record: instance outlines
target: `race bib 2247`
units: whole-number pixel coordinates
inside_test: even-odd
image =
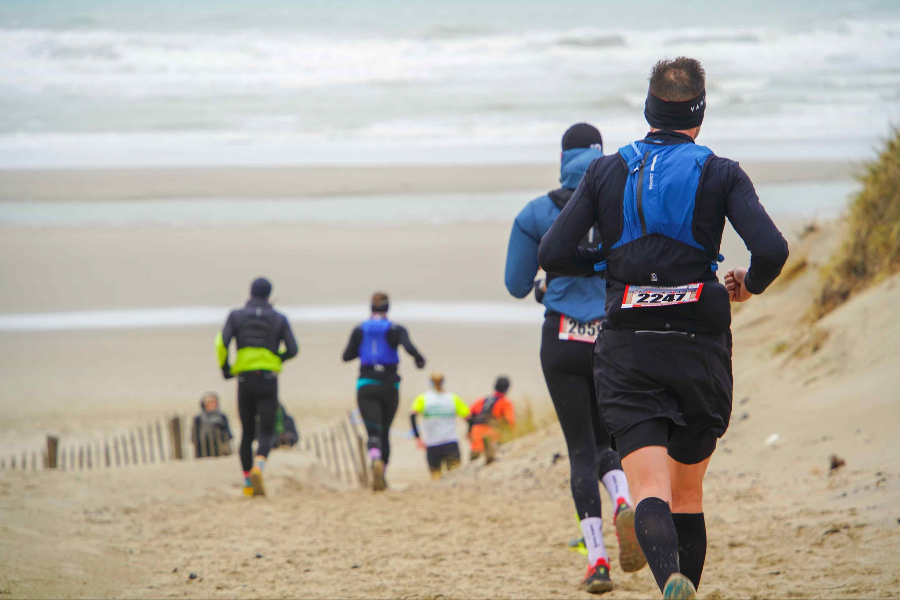
[[[703,283],[693,283],[682,286],[671,287],[653,286],[641,286],[627,285],[621,307],[626,308],[668,306],[689,303],[698,301],[703,287]]]

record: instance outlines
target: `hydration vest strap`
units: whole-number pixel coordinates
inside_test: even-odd
[[[634,151],[635,155],[631,158],[627,160],[627,166],[629,174],[631,174],[638,170],[643,161],[643,158],[639,150],[634,142],[632,142],[631,147]]]
[[[607,270],[607,261],[603,260],[594,264],[593,268],[595,272],[602,272]],[[602,243],[598,245],[598,249],[602,251]]]

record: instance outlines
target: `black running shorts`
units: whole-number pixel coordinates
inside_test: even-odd
[[[441,471],[443,463],[447,463],[448,467],[452,464],[459,464],[461,457],[459,447],[457,442],[451,442],[429,447],[426,449],[426,460],[431,471]]]
[[[601,416],[613,438],[613,446],[622,458],[638,449],[649,446],[665,446],[672,458],[681,463],[696,464],[709,457],[715,449],[716,440],[724,434],[731,419],[733,382],[731,360],[731,333],[711,334],[603,329],[594,348],[594,374]]]

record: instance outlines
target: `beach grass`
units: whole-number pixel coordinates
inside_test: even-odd
[[[864,171],[860,178],[863,188],[852,202],[849,208],[847,237],[837,253],[831,258],[822,271],[823,281],[810,310],[810,317],[814,320],[820,319],[844,303],[853,295],[900,271],[900,130],[895,128],[878,158],[864,166]]]

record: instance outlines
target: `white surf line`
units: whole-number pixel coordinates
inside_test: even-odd
[[[28,332],[74,330],[129,329],[218,325],[222,325],[231,307],[183,307],[36,313],[0,314],[0,332]],[[411,302],[392,305],[391,318],[404,322],[460,324],[494,324],[507,325],[540,323],[544,308],[530,300],[522,303],[480,302]],[[364,320],[369,312],[366,304],[338,304],[337,305],[275,306],[295,323],[327,323],[334,322],[350,323]]]

